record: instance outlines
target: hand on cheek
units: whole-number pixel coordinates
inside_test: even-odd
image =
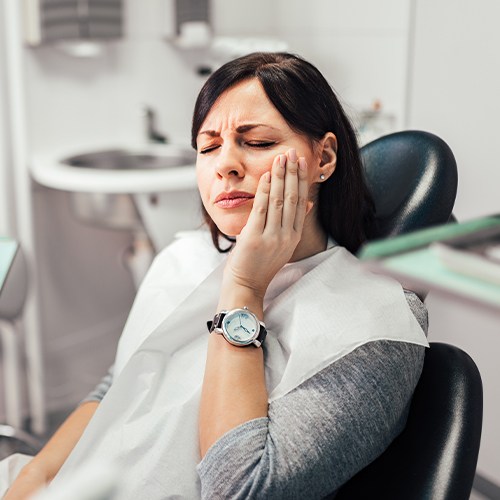
[[[254,291],[256,295],[263,297],[270,282],[275,275],[290,259],[301,237],[305,218],[312,205],[308,200],[308,180],[307,165],[304,158],[298,158],[295,150],[291,149],[285,154],[278,155],[274,160],[270,172],[264,173],[259,182],[252,209],[247,222],[237,239],[237,243],[232,251],[225,270],[224,283],[246,287]]]

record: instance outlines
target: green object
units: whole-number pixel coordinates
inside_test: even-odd
[[[391,274],[403,276],[427,287],[460,296],[478,302],[500,307],[500,286],[479,279],[454,272],[443,265],[432,248],[425,248],[389,257],[382,261],[383,267]]]
[[[500,227],[500,215],[494,215],[460,223],[451,223],[424,229],[394,237],[367,243],[357,255],[366,265],[371,270],[392,276],[407,285],[413,286],[420,290],[435,290],[467,301],[489,306],[493,306],[496,310],[500,309],[500,286],[494,283],[487,282],[481,279],[454,271],[443,264],[431,243],[455,238],[459,236],[471,235],[493,227]]]
[[[435,241],[441,241],[459,236],[465,235],[478,230],[496,226],[500,226],[500,215],[494,215],[460,223],[449,223],[416,231],[391,238],[377,240],[368,243],[363,246],[357,256],[362,260],[376,259],[424,247]]]
[[[6,280],[8,273],[16,255],[18,247],[18,243],[14,240],[10,238],[0,237],[0,294]]]

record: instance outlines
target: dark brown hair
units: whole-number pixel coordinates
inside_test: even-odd
[[[340,245],[355,253],[365,239],[373,221],[373,203],[365,184],[356,136],[352,126],[333,90],[318,69],[298,56],[286,53],[254,53],[226,63],[211,75],[201,90],[195,105],[192,126],[192,146],[196,148],[197,135],[211,108],[222,93],[241,81],[253,78],[258,79],[269,99],[293,130],[315,141],[321,140],[327,132],[333,132],[337,138],[338,148],[336,169],[328,179],[320,184],[318,206],[318,218],[323,229]],[[204,217],[211,230],[213,242],[219,251],[228,251],[220,246],[220,236],[231,242],[235,240],[220,232],[202,205]]]

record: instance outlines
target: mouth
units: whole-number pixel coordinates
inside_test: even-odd
[[[221,193],[216,197],[215,202],[216,205],[221,208],[235,208],[240,206],[254,199],[254,195],[250,193],[242,191],[232,191],[230,192],[225,192]]]

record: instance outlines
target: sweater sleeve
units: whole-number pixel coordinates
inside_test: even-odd
[[[107,373],[100,381],[97,385],[80,403],[81,404],[91,401],[95,401],[100,403],[101,401],[108,391],[112,384],[113,378],[113,374],[114,364],[109,369]]]
[[[220,438],[208,451],[198,467],[203,498],[244,498],[281,499],[322,498],[334,492],[351,477],[381,454],[404,427],[412,395],[421,373],[425,348],[415,344],[393,341],[371,341],[330,365],[283,397],[270,403],[267,417],[252,420],[233,429]],[[416,295],[406,291],[407,302],[426,332],[427,316],[425,308]]]

